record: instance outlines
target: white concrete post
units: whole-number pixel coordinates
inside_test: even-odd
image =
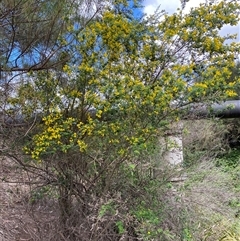
[[[183,152],[182,133],[183,126],[182,122],[178,122],[171,125],[171,129],[168,131],[166,133],[164,140],[165,149],[163,153],[163,159],[168,163],[175,166],[177,165],[181,165],[183,161]]]

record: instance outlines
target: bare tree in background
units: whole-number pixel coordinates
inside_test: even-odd
[[[189,0],[181,0],[181,4],[183,9],[184,9],[186,4]]]
[[[73,39],[73,34],[68,34],[68,29],[74,27],[79,32],[100,10],[102,6],[101,1],[97,1],[73,0],[69,1],[63,0],[42,1],[38,0],[3,0],[0,4],[0,72],[22,72],[47,69],[54,69],[60,64],[67,61],[67,47]]]
[[[88,23],[99,15],[106,5],[106,1],[94,0],[38,0],[2,0],[0,3],[0,101],[1,123],[12,122],[13,118],[15,122],[17,116],[22,114],[16,109],[12,110],[9,104],[9,99],[16,94],[16,89],[19,83],[23,81],[31,81],[31,78],[25,74],[31,72],[48,71],[48,70],[61,72],[62,68],[69,60],[73,61],[74,57],[73,51],[70,47],[73,42],[76,44],[78,40],[78,35],[85,27]]]

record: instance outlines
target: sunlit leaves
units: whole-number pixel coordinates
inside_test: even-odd
[[[121,158],[128,155],[139,146],[143,148],[146,143],[156,136],[156,132],[164,121],[169,122],[176,120],[179,113],[177,109],[194,101],[215,102],[235,95],[234,89],[236,80],[229,83],[225,82],[231,74],[230,69],[234,64],[235,57],[239,50],[239,44],[225,44],[225,38],[219,35],[218,31],[224,24],[237,24],[239,7],[237,0],[227,3],[222,1],[215,4],[203,4],[199,8],[191,10],[189,14],[185,14],[181,11],[171,15],[162,14],[160,18],[154,17],[138,22],[114,11],[107,11],[103,14],[101,19],[97,19],[87,26],[78,36],[79,44],[74,46],[79,57],[78,61],[63,67],[65,81],[62,85],[52,78],[52,82],[48,84],[49,78],[43,79],[43,84],[35,89],[37,95],[44,96],[44,88],[48,87],[48,94],[55,96],[51,98],[51,108],[61,113],[61,117],[49,126],[49,122],[44,121],[43,132],[35,136],[33,149],[34,157],[47,154],[48,148],[38,144],[39,142],[48,145],[58,153],[64,153],[76,148],[82,153],[90,153],[97,156],[100,148],[104,160],[116,155]],[[68,118],[73,118],[73,122]]]

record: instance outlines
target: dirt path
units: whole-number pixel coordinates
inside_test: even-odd
[[[0,161],[0,241],[19,241],[34,240],[32,234],[35,229],[33,221],[30,216],[31,210],[29,209],[28,198],[30,187],[29,185],[24,184],[23,179],[22,172],[9,160],[5,158],[1,158]]]

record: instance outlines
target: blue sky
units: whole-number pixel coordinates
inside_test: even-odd
[[[181,0],[143,0],[143,12],[146,14],[153,14],[157,7],[160,6],[160,9],[165,10],[170,14],[175,12],[177,9],[181,7]],[[224,26],[221,31],[220,30],[221,35],[233,34],[238,33],[238,36],[239,34],[239,26],[233,26],[235,27],[229,26]],[[204,3],[207,1],[205,0],[188,0],[190,1],[186,4],[185,11],[186,12],[188,12],[192,7],[196,7],[199,6],[200,3]],[[239,41],[239,36],[237,37],[237,41]]]

